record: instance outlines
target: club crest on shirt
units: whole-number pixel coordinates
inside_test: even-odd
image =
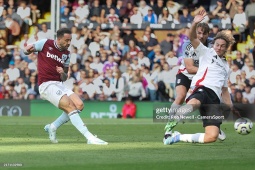
[[[62,54],[62,61],[66,61],[67,57],[69,56],[65,54]]]
[[[54,49],[51,47],[49,47],[50,52],[52,50]]]

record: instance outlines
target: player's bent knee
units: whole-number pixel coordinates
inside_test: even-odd
[[[81,100],[81,102],[76,103],[76,107],[78,111],[79,109],[81,112],[84,108],[84,104]]]
[[[205,143],[209,143],[217,141],[218,137],[218,135],[213,133],[214,134],[208,133],[210,134],[206,133],[205,136],[204,141]]]
[[[211,143],[217,141],[217,137],[213,136],[207,136],[209,137],[205,137],[205,141],[203,142],[207,143]]]

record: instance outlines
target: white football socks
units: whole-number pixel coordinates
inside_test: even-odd
[[[57,129],[62,125],[70,120],[68,115],[64,112],[52,123],[55,127]]]
[[[72,124],[80,131],[81,134],[82,132],[82,136],[83,135],[88,139],[90,139],[94,137],[94,135],[89,132],[89,131],[80,117],[79,113],[78,115],[79,111],[77,110],[73,110],[75,111],[70,112],[68,115]]]
[[[180,141],[192,143],[204,143],[204,139],[205,133],[198,133],[194,134],[181,134],[180,137]]]

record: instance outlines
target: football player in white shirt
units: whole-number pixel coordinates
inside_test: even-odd
[[[167,123],[166,130],[171,131],[178,123],[178,122],[190,113],[199,108],[200,110],[200,115],[196,117],[203,120],[203,125],[205,129],[205,133],[187,134],[181,134],[176,131],[170,136],[164,140],[164,144],[167,145],[175,143],[180,141],[194,143],[208,143],[215,142],[219,136],[220,128],[221,123],[224,118],[220,110],[220,98],[226,104],[233,110],[233,107],[228,90],[227,81],[228,83],[229,70],[230,70],[224,56],[228,48],[234,41],[234,39],[231,34],[227,34],[226,32],[222,31],[217,34],[214,40],[213,48],[208,48],[201,43],[197,36],[196,29],[198,23],[202,21],[206,15],[206,11],[202,10],[195,17],[192,24],[190,32],[190,39],[191,43],[195,50],[196,54],[199,58],[199,67],[196,74],[192,80],[191,86],[194,90],[187,100],[187,104],[183,106],[178,109],[175,115],[175,119]]]
[[[184,58],[176,76],[176,80],[175,84],[176,84],[175,90],[176,92],[176,96],[175,100],[172,104],[169,112],[169,116],[173,115],[176,113],[177,109],[181,107],[181,106],[184,102],[188,92],[189,91],[192,79],[196,73],[198,69],[199,63],[199,58],[196,54],[192,45],[189,40],[183,44],[183,48],[184,54],[183,53]],[[214,39],[208,38],[210,29],[207,23],[201,22],[203,23],[198,23],[198,24],[196,28],[197,37],[204,45],[208,47],[212,47],[212,40]],[[220,131],[219,140],[223,141],[226,137],[223,131],[221,129]],[[164,137],[165,139],[170,136],[171,136],[172,132],[173,131],[170,131],[166,130]]]

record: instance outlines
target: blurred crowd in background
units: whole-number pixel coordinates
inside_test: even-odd
[[[133,29],[122,29],[113,23],[118,22],[125,24],[139,24],[143,23],[158,24],[175,23],[173,24],[191,23],[195,14],[203,8],[208,12],[207,18],[203,21],[209,23],[211,30],[209,37],[213,38],[217,33],[228,24],[232,25],[230,31],[234,36],[237,42],[227,51],[227,60],[231,70],[229,82],[229,91],[234,102],[251,104],[255,102],[254,40],[255,0],[210,0],[206,1],[198,0],[181,0],[177,1],[169,0],[151,0],[147,1],[121,0],[108,0],[104,1],[94,0],[61,0],[60,19],[61,27],[69,27],[72,32],[72,39],[70,48],[71,54],[71,70],[70,78],[64,83],[84,100],[109,101],[121,101],[128,97],[135,101],[173,101],[175,97],[175,76],[182,61],[183,53],[183,45],[188,39],[189,26],[179,30],[169,31],[163,35],[163,39],[149,26],[142,30],[142,34],[138,36]],[[7,31],[7,35],[0,34],[0,99],[40,99],[37,82],[37,53],[27,56],[22,52],[25,46],[43,38],[54,39],[55,33],[51,30],[48,22],[42,23],[38,22],[47,11],[41,6],[40,1],[28,1],[0,0],[0,21]],[[106,30],[100,26],[105,23],[112,23],[114,28]],[[91,28],[88,23],[99,23],[95,29]],[[243,45],[241,50],[239,44]]]

